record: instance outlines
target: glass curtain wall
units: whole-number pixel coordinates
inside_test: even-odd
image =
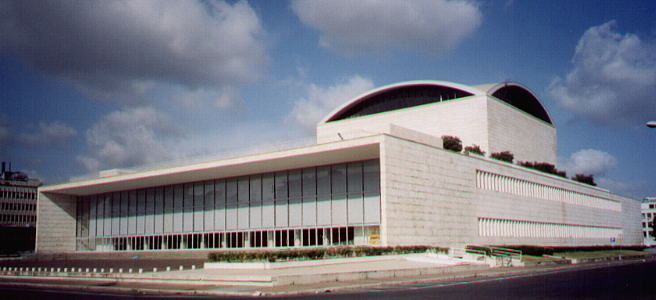
[[[380,220],[380,175],[379,160],[363,161],[212,180],[78,197],[77,222],[78,251],[89,251],[189,249],[216,248],[320,246],[324,245],[377,244]]]

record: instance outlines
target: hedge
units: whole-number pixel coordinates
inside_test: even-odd
[[[320,248],[298,249],[257,250],[249,250],[212,252],[207,255],[210,262],[262,262],[266,261],[271,262],[282,261],[305,260],[310,260],[330,258],[372,256],[392,254],[427,253],[448,253],[448,248],[435,247],[431,246],[404,246],[382,247],[355,246],[357,247],[342,247]]]

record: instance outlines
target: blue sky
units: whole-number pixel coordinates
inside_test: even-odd
[[[656,168],[656,131],[643,125],[656,117],[656,1],[422,1],[114,1],[5,1],[0,5],[0,159],[50,184],[110,168],[130,168],[229,152],[258,151],[304,143],[313,138],[313,125],[326,113],[352,97],[374,87],[407,80],[432,79],[473,85],[511,80],[522,83],[538,95],[552,115],[558,130],[559,167],[569,173],[593,173],[599,185],[615,192],[638,198],[656,195],[653,173]]]

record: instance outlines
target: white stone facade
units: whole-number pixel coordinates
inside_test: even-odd
[[[408,245],[424,243],[449,246],[462,246],[470,244],[515,245],[610,245],[615,244],[638,245],[641,239],[638,222],[639,201],[618,196],[604,190],[510,164],[472,155],[457,154],[432,146],[392,136],[386,136],[381,148],[382,197],[384,222],[381,231],[386,243],[392,245],[401,244]],[[506,183],[498,178],[508,178]]]
[[[39,196],[39,219],[37,231],[37,252],[166,250],[247,247],[288,247],[342,245],[428,245],[447,247],[462,247],[466,245],[534,245],[557,246],[594,245],[638,245],[642,243],[639,202],[613,194],[606,190],[481,156],[456,153],[443,149],[440,135],[458,135],[465,145],[478,144],[486,151],[512,151],[518,160],[552,162],[556,160],[555,128],[544,113],[540,119],[492,96],[479,89],[452,85],[471,94],[465,97],[332,121],[328,117],[317,126],[318,145],[163,169],[104,177],[41,188]],[[365,166],[373,162],[379,177],[363,176],[363,181],[346,174],[346,194],[333,190],[322,195],[319,180],[300,191],[302,205],[276,206],[269,214],[261,204],[265,203],[259,191],[243,199],[249,208],[220,211],[215,198],[209,206],[173,209],[171,218],[189,213],[192,223],[166,229],[150,211],[166,214],[165,196],[156,191],[172,186],[203,183],[246,178],[244,185],[253,186],[253,178],[265,178],[266,174],[307,174],[319,174],[319,169],[361,163]],[[99,195],[119,195],[116,203],[123,203],[122,194],[134,193],[144,197],[144,209],[134,209],[136,215],[119,213],[92,215],[104,224],[102,232],[79,213],[98,206]],[[156,220],[141,231],[124,230],[121,224],[130,220]],[[366,180],[380,184],[375,193],[366,193],[370,188],[357,189]],[[228,219],[234,220],[235,226],[217,226]],[[279,216],[300,222],[274,222]],[[195,222],[196,211],[203,220]],[[344,202],[347,209],[335,209]],[[335,111],[343,112],[347,105]]]
[[[463,146],[478,145],[487,153],[509,151],[513,152],[516,161],[534,161],[555,164],[557,160],[556,149],[556,131],[554,126],[516,108],[488,94],[486,90],[470,88],[471,96],[446,101],[427,104],[336,121],[331,121],[327,118],[318,124],[316,132],[317,136],[317,143],[322,143],[371,135],[383,132],[392,124],[427,134],[439,140],[442,135],[458,136],[462,141]],[[363,95],[350,102],[357,103]],[[333,114],[337,114],[341,109],[337,109]]]

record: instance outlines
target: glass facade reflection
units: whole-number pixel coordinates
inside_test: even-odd
[[[342,112],[332,117],[328,122],[364,116],[384,112],[422,105],[457,99],[473,95],[471,93],[450,87],[431,84],[418,84],[416,85],[397,87],[377,94],[371,95]]]
[[[79,251],[147,250],[257,247],[278,247],[356,244],[378,244],[380,217],[380,172],[378,159],[363,161],[212,180],[164,186],[79,197],[77,205],[77,247]]]

